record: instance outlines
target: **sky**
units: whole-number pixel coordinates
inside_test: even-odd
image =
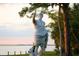
[[[34,42],[35,36],[35,29],[32,22],[32,19],[30,19],[26,17],[21,18],[18,13],[20,11],[21,11],[22,8],[26,6],[29,6],[29,4],[21,4],[23,3],[19,4],[18,3],[16,4],[9,3],[3,4],[5,3],[0,3],[0,44],[32,44]],[[45,14],[43,18],[46,24],[47,24],[51,21],[48,17],[47,14],[46,16]],[[55,41],[51,40],[50,36],[49,38],[49,42],[47,43],[51,44],[55,44],[53,42]]]

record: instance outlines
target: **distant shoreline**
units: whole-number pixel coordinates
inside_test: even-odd
[[[32,44],[0,44],[0,46],[32,46]],[[56,45],[49,44],[46,46],[54,46]]]

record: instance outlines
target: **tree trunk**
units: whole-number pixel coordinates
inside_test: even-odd
[[[60,48],[60,57],[62,54],[62,40],[61,42],[62,38],[61,31],[60,22],[60,18],[61,8],[61,4],[59,2],[59,7],[58,18],[58,24],[59,32],[59,36],[60,46],[59,44]]]
[[[71,51],[70,40],[70,26],[69,19],[70,21],[69,16],[69,7],[68,9],[69,4],[65,3],[63,5],[64,19],[63,22],[64,20],[64,35],[65,47],[65,55],[70,56],[71,55]]]

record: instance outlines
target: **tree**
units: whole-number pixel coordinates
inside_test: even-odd
[[[72,42],[71,40],[71,45],[74,50],[74,54],[77,55],[79,55],[79,35],[78,37],[79,33],[79,29],[78,31],[79,27],[79,11],[78,13],[79,8],[79,4],[74,4],[73,8],[70,10],[71,14],[71,16],[70,20],[71,18],[70,22],[71,26],[70,24],[71,34],[71,38]]]

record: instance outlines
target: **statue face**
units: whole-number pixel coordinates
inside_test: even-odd
[[[43,18],[43,14],[40,13],[38,16],[39,19],[42,19]]]

